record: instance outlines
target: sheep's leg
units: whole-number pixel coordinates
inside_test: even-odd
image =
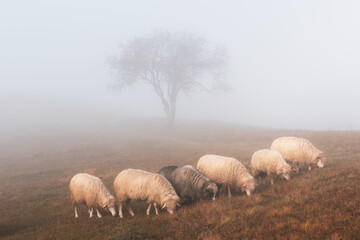
[[[150,215],[150,211],[152,203],[150,203],[147,209],[146,214],[148,217]]]
[[[96,209],[97,215],[98,218],[102,218],[102,216],[98,209]]]
[[[271,179],[271,185],[275,184],[274,183],[274,181],[272,177]]]
[[[126,204],[128,211],[131,216],[135,216],[135,215],[132,209],[131,208],[129,201],[127,201]]]
[[[155,201],[153,204],[155,209],[156,215],[160,214],[158,212],[157,203]]]
[[[133,211],[130,206],[131,205],[128,205],[128,209],[129,213],[131,216],[135,216],[134,212]]]
[[[77,206],[76,205],[74,206],[75,212],[75,218],[78,218]]]
[[[308,167],[309,171],[311,171],[311,166]]]
[[[231,193],[230,188],[231,187],[227,186],[228,192],[228,197],[231,198]]]
[[[93,216],[93,208],[89,208],[88,210],[89,214],[89,217],[92,218]]]
[[[122,206],[122,202],[120,202],[119,205],[119,217],[122,218],[123,218]]]

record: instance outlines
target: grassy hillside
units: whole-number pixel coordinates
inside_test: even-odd
[[[121,123],[113,127],[102,127],[79,131],[66,131],[8,137],[0,140],[0,238],[7,239],[240,239],[357,239],[360,229],[360,132],[334,132],[286,131],[250,128],[241,126],[199,122],[184,122],[171,129],[154,122],[149,124]],[[123,219],[112,217],[108,212],[102,219],[88,218],[86,207],[81,207],[79,213],[80,217],[75,219],[69,196],[68,184],[72,176],[79,172],[87,172],[101,177],[113,193],[112,184],[117,173],[126,168],[138,168],[150,171],[156,171],[169,164],[182,165],[189,164],[196,165],[197,160],[203,155],[209,153],[235,157],[247,166],[253,152],[260,149],[269,147],[274,138],[287,135],[306,137],[327,155],[328,161],[323,169],[303,170],[290,181],[278,181],[272,186],[267,178],[259,185],[252,197],[240,193],[230,199],[223,195],[213,202],[204,201],[181,207],[173,216],[162,210],[159,216],[153,215],[146,217],[146,203],[132,203],[136,216],[131,218],[126,211]]]

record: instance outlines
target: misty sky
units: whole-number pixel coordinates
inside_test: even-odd
[[[36,124],[53,124],[77,123],[134,117],[165,117],[160,101],[150,87],[139,84],[119,92],[107,90],[113,79],[109,66],[105,63],[107,56],[117,54],[118,44],[134,37],[149,34],[155,31],[185,31],[202,34],[211,44],[226,46],[231,57],[228,79],[233,88],[228,94],[213,96],[197,91],[191,97],[179,96],[177,118],[203,120],[217,120],[264,127],[333,130],[360,129],[360,1],[288,1],[144,1],[33,1],[2,0],[0,4],[0,129],[16,128]]]

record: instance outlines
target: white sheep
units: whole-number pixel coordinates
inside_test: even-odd
[[[291,137],[280,137],[273,141],[271,148],[273,150],[279,151],[285,159],[289,162],[295,163],[298,165],[302,163],[308,166],[311,171],[311,165],[316,163],[319,168],[323,168],[325,163],[326,159],[322,152],[318,149],[308,140],[303,138]]]
[[[255,180],[254,178],[243,165],[243,164],[234,158],[215,155],[205,155],[200,158],[197,164],[197,169],[206,176],[210,179],[217,183],[222,185],[227,186],[228,192],[228,196],[231,197],[231,193],[230,188],[236,189],[234,191],[241,190],[245,191],[249,197],[255,188]]]
[[[277,174],[275,175],[281,176],[287,180],[291,179],[290,178],[291,170],[292,170],[290,165],[286,162],[282,155],[278,151],[266,149],[261,149],[263,150],[256,151],[252,156],[250,164],[251,166],[252,175],[255,177],[259,175],[261,173],[265,173],[268,175]],[[273,180],[271,177],[271,184],[273,184]]]
[[[72,203],[75,209],[75,218],[79,217],[78,216],[77,208],[78,204],[83,204],[87,206],[90,217],[93,217],[93,211],[95,207],[97,215],[100,219],[102,216],[99,210],[107,208],[111,213],[114,217],[116,214],[115,203],[115,199],[106,188],[101,179],[86,173],[79,173],[72,178],[70,182],[70,194]]]
[[[150,213],[151,204],[153,204],[157,215],[158,214],[157,203],[163,208],[167,208],[167,210],[171,215],[176,208],[180,199],[176,193],[174,188],[168,180],[164,177],[156,173],[152,173],[145,171],[137,169],[128,169],[123,171],[118,174],[114,181],[114,186],[115,194],[117,198],[119,205],[119,215],[121,218],[123,217],[122,208],[123,203],[127,207],[130,215],[134,216],[134,213],[131,208],[129,204],[130,200],[140,200],[149,202],[149,206],[147,209],[146,214],[149,215]]]

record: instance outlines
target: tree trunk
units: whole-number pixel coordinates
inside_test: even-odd
[[[168,117],[168,125],[172,126],[174,124],[175,116],[171,113],[169,113],[167,117]]]
[[[167,116],[168,120],[168,125],[171,126],[174,124],[176,112],[176,102],[177,94],[170,95],[168,99],[165,98],[161,91],[157,91],[158,94],[161,99],[163,105],[163,109]],[[155,86],[154,88],[156,89]]]
[[[168,121],[168,123],[171,127],[174,123],[176,114],[176,99],[170,99],[169,110],[165,113],[167,113]]]

